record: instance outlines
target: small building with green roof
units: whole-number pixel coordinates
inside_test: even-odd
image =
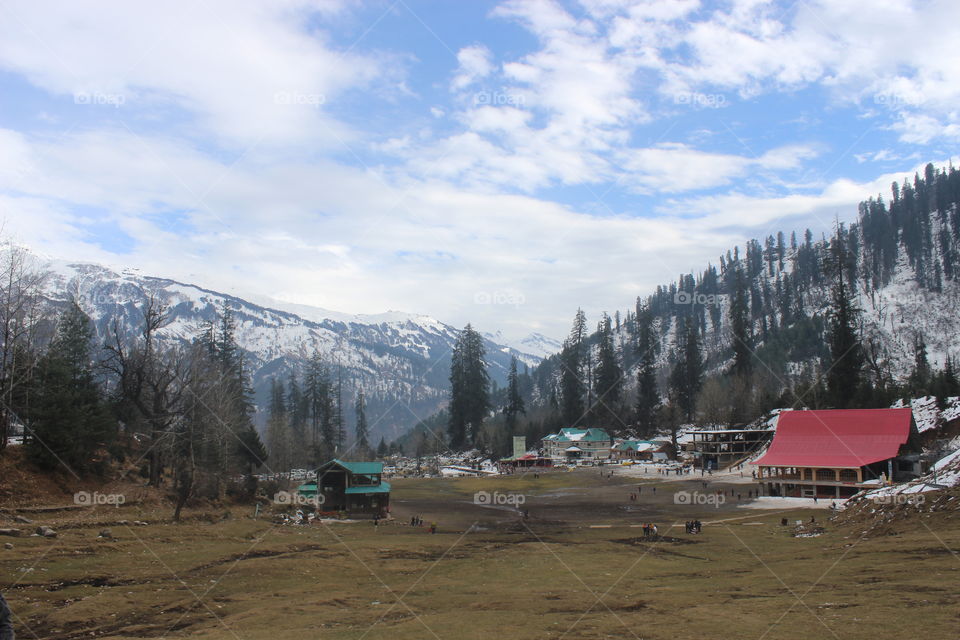
[[[322,501],[321,510],[331,512],[345,512],[351,515],[365,515],[383,517],[389,513],[389,504],[391,485],[383,480],[383,462],[351,462],[334,459],[316,469],[316,484],[314,489],[318,498]],[[309,483],[303,487],[309,491]]]

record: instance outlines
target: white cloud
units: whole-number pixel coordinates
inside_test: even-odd
[[[624,181],[635,186],[641,193],[672,193],[712,188],[727,185],[751,171],[770,169],[780,170],[797,168],[803,160],[817,155],[812,148],[804,146],[785,146],[770,150],[758,158],[728,154],[704,152],[680,143],[661,143],[653,147],[642,149],[632,149],[621,154],[621,165],[625,171]]]
[[[562,334],[576,305],[583,305],[593,316],[690,270],[772,224],[777,230],[814,215],[852,214],[858,201],[875,187],[839,181],[812,195],[762,199],[741,194],[677,200],[669,210],[686,212],[682,217],[659,214],[650,218],[610,215],[599,218],[536,198],[468,189],[447,182],[408,178],[406,183],[385,182],[374,173],[316,160],[291,159],[279,163],[270,155],[253,152],[231,167],[179,142],[139,137],[124,131],[84,132],[47,140],[0,131],[0,167],[10,166],[11,159],[30,158],[36,173],[17,194],[0,197],[0,208],[10,234],[50,254],[137,266],[147,273],[174,277],[237,294],[253,293],[354,312],[376,312],[391,308],[430,313],[458,325],[470,320],[482,328],[522,337],[535,325],[554,335]],[[89,230],[105,219],[134,238],[135,252],[111,254]],[[476,293],[508,290],[521,293],[525,303],[517,306],[477,305]],[[703,168],[713,171],[716,158],[705,158]],[[597,278],[588,274],[622,275]]]
[[[475,45],[463,48],[457,53],[459,65],[456,75],[451,83],[451,89],[460,90],[489,75],[493,69],[492,54],[488,48],[482,45]]]
[[[889,0],[866,9],[851,0],[801,3],[784,14],[783,3],[742,0],[708,7],[695,0],[584,0],[578,7],[545,0],[504,2],[491,16],[525,28],[535,39],[531,49],[514,54],[479,43],[465,45],[433,81],[446,104],[419,103],[423,118],[397,124],[381,137],[343,124],[336,108],[357,90],[375,101],[389,94],[408,106],[420,100],[404,79],[411,57],[335,44],[328,34],[347,7],[335,1],[218,2],[167,6],[112,2],[95,12],[75,3],[9,2],[0,14],[0,68],[71,104],[77,91],[125,98],[115,117],[73,127],[65,120],[51,135],[0,130],[0,216],[20,239],[53,254],[119,263],[237,293],[252,292],[354,312],[408,309],[519,336],[536,326],[562,335],[577,304],[595,313],[649,291],[753,236],[853,216],[858,200],[889,187],[890,175],[866,184],[837,178],[826,184],[791,184],[828,145],[762,137],[720,148],[726,134],[701,110],[694,129],[717,134],[696,139],[678,130],[645,140],[638,126],[680,111],[662,100],[683,91],[734,99],[816,85],[831,90],[837,105],[854,107],[897,132],[903,143],[923,144],[960,137],[960,72],[953,63],[954,31],[960,5],[942,0],[920,5]],[[616,188],[617,209],[596,217],[539,196],[549,187],[597,187],[596,199]],[[475,293],[510,290],[526,300],[520,308],[475,305]],[[99,235],[102,226],[130,235],[137,251],[118,256]],[[625,214],[649,202],[636,193],[662,197],[645,216]],[[859,156],[871,162],[900,160],[885,151]],[[344,151],[348,162],[334,160],[332,150]],[[50,109],[58,119],[69,110]]]
[[[204,133],[212,131],[228,144],[292,144],[325,140],[330,144],[350,136],[349,130],[330,116],[327,109],[351,88],[362,87],[381,74],[383,62],[351,52],[334,50],[318,33],[306,31],[307,22],[314,14],[332,15],[342,3],[334,1],[289,0],[267,3],[219,0],[199,3],[132,3],[116,0],[99,3],[94,11],[89,5],[32,0],[4,3],[0,32],[0,68],[24,75],[30,82],[69,101],[99,96],[123,101],[117,116],[127,118],[132,111],[143,107],[162,114],[171,105],[195,115]]]

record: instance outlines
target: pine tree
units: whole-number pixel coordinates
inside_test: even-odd
[[[701,353],[699,335],[697,324],[689,318],[684,327],[678,327],[678,338],[676,346],[679,355],[679,359],[670,375],[671,394],[683,416],[688,422],[693,420],[697,396],[703,382],[703,363]]]
[[[389,454],[389,449],[382,436],[377,447],[376,456],[381,459],[385,458]]]
[[[94,335],[89,319],[75,302],[71,302],[59,319],[55,337],[38,363],[38,374],[35,394],[29,415],[27,452],[36,463],[47,470],[62,466],[68,471],[75,474],[88,470],[103,471],[94,460],[95,452],[108,445],[115,434],[115,425],[107,409],[93,374],[91,345]]]
[[[584,417],[583,378],[583,366],[586,336],[586,316],[582,310],[578,308],[570,335],[565,342],[560,357],[561,371],[560,391],[563,422],[568,426],[574,426]]]
[[[620,423],[619,412],[622,390],[622,373],[613,340],[613,333],[611,319],[604,313],[598,327],[598,353],[596,375],[596,385],[597,404],[593,413],[595,417],[604,421],[608,427],[613,423]]]
[[[268,410],[266,437],[273,466],[279,471],[285,471],[293,467],[294,444],[289,422],[289,415],[287,409],[287,403],[281,382],[274,378],[271,382],[270,399]]]
[[[637,348],[639,359],[637,377],[638,386],[637,399],[635,407],[637,424],[641,434],[648,437],[654,434],[656,430],[656,421],[661,401],[657,383],[657,359],[659,343],[654,335],[652,314],[648,306],[638,310],[636,322],[637,326]]]
[[[516,434],[517,426],[517,417],[521,414],[526,414],[526,410],[519,386],[519,378],[517,370],[517,360],[515,356],[512,356],[508,375],[507,398],[507,402],[503,412],[505,416],[505,423],[506,431],[511,435]]]
[[[929,390],[931,381],[931,368],[928,360],[927,349],[923,335],[918,332],[914,341],[914,367],[909,379],[910,390],[914,396],[926,395]]]
[[[356,423],[356,429],[355,434],[358,452],[362,456],[368,455],[369,449],[369,429],[366,416],[366,404],[363,390],[359,389],[355,405]]]
[[[747,380],[752,373],[753,363],[752,359],[753,355],[752,347],[753,339],[747,301],[747,287],[744,281],[742,270],[737,265],[734,269],[733,282],[733,294],[730,306],[732,345],[734,356],[730,374]]]
[[[863,356],[857,328],[859,311],[854,302],[852,287],[847,281],[847,262],[848,256],[844,239],[845,232],[842,224],[838,224],[835,238],[830,247],[830,258],[829,271],[833,282],[831,294],[830,325],[829,335],[830,359],[827,374],[827,391],[833,406],[837,408],[845,408],[855,402],[861,387]]]
[[[490,380],[485,361],[485,350],[482,336],[468,323],[458,337],[453,350],[450,376],[451,390],[448,427],[451,447],[458,449],[475,444],[481,432],[482,424],[490,409]]]

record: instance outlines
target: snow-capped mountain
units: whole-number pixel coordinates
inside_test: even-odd
[[[560,342],[536,332],[531,333],[522,339],[512,340],[504,336],[500,330],[494,333],[486,332],[482,335],[492,342],[502,345],[501,350],[509,350],[522,355],[517,355],[519,361],[532,368],[545,358],[560,351],[563,346]]]
[[[51,275],[46,294],[51,304],[62,305],[72,296],[90,316],[101,339],[118,320],[122,331],[131,335],[139,329],[141,304],[152,295],[169,308],[169,321],[160,333],[166,341],[192,341],[204,323],[214,320],[225,302],[231,307],[236,323],[236,337],[251,371],[258,406],[264,407],[271,378],[299,372],[305,360],[318,348],[333,372],[342,376],[345,424],[349,432],[353,423],[352,409],[356,391],[362,387],[366,397],[368,417],[375,440],[384,435],[388,441],[444,406],[448,398],[450,356],[459,330],[429,316],[397,312],[372,315],[352,315],[264,299],[260,304],[190,284],[141,274],[138,270],[110,268],[101,265],[50,260],[45,264]],[[512,355],[534,366],[541,358],[489,340],[486,349],[491,378],[503,385]]]
[[[515,346],[520,351],[538,356],[542,359],[561,351],[563,346],[561,342],[537,332],[533,332],[526,337],[520,340]]]

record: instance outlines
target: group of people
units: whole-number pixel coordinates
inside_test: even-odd
[[[686,534],[697,534],[701,533],[702,523],[698,520],[693,521],[687,521],[685,524]]]
[[[657,525],[645,523],[643,526],[643,533],[644,537],[649,537],[658,535],[658,529]]]

